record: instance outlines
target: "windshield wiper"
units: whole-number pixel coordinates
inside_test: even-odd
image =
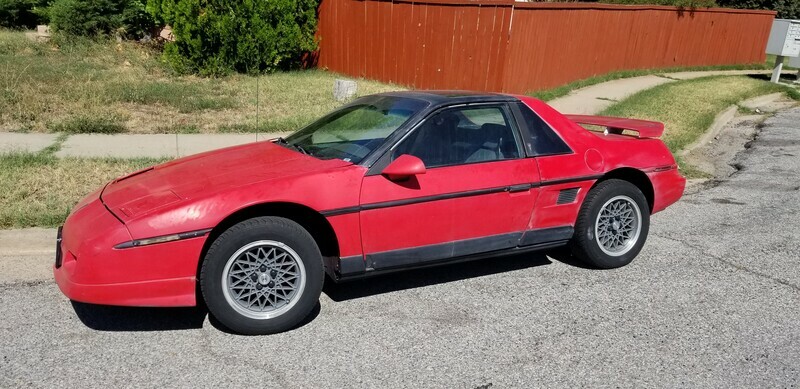
[[[290,143],[285,139],[282,137],[279,137],[275,138],[275,143],[281,144],[289,147],[301,152],[302,153],[308,155],[312,155],[312,153],[306,150],[306,149],[299,145]]]

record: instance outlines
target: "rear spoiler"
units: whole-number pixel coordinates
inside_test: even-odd
[[[600,116],[582,115],[564,115],[570,120],[578,124],[583,124],[601,126],[606,127],[606,134],[621,134],[626,130],[632,131],[638,133],[638,138],[658,138],[663,134],[664,128],[664,124],[659,122],[633,119]]]

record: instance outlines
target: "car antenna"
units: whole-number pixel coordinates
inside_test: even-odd
[[[258,141],[260,131],[259,124],[259,102],[260,94],[259,90],[260,78],[261,75],[260,72],[256,75],[256,141]]]

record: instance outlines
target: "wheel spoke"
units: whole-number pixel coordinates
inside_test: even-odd
[[[227,291],[226,298],[241,311],[252,312],[258,317],[286,307],[299,297],[300,291],[304,281],[303,276],[302,263],[294,252],[281,243],[269,241],[260,241],[245,247],[229,260],[223,280],[223,286]]]
[[[641,216],[638,205],[629,197],[623,195],[619,195],[607,201],[601,208],[597,215],[595,223],[595,232],[596,240],[601,249],[607,254],[612,255],[622,255],[631,249],[635,244],[638,238]]]

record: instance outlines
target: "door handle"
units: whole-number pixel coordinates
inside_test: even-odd
[[[514,185],[507,187],[507,191],[510,193],[521,192],[526,191],[531,189],[532,185],[530,184],[517,184],[519,185]]]

